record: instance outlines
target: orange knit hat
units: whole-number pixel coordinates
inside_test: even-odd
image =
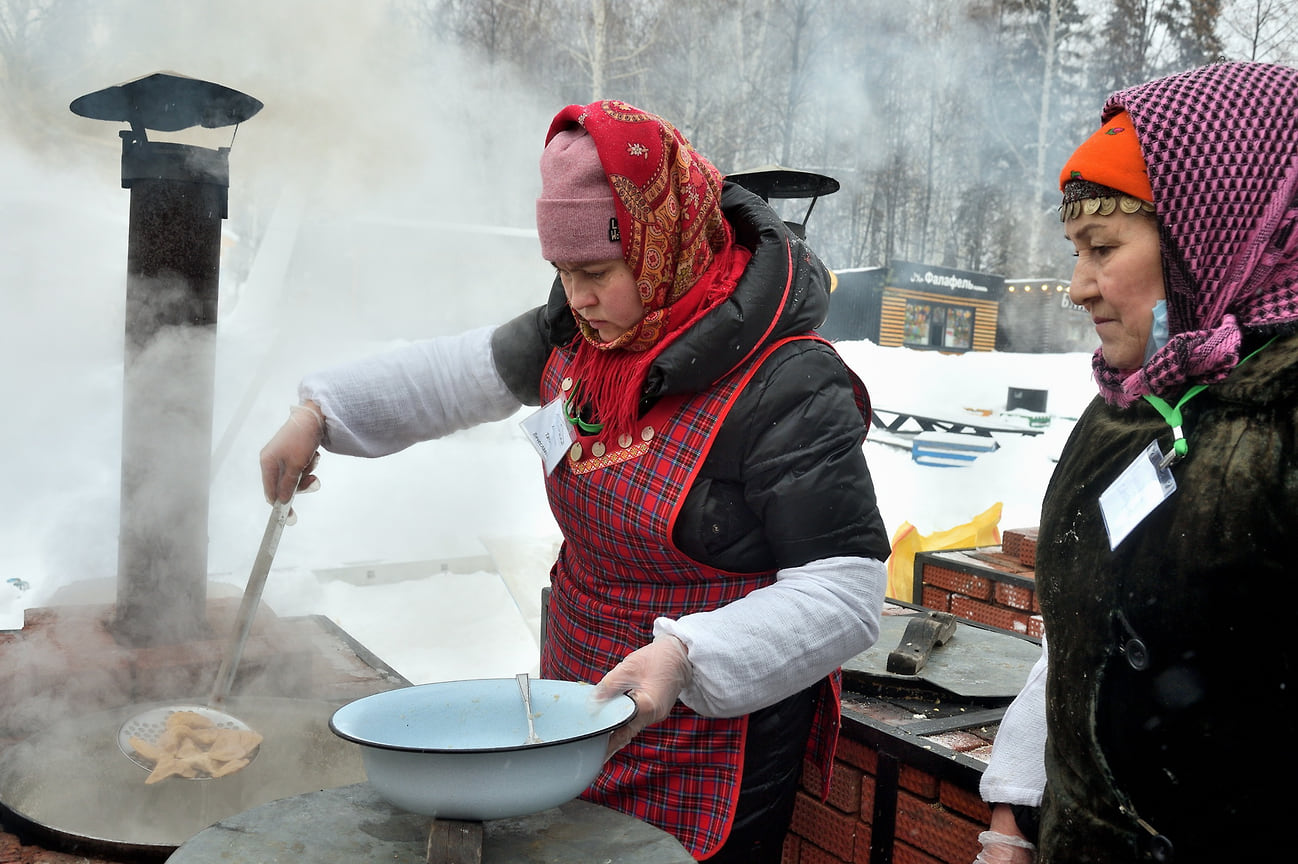
[[[1060,174],[1059,183],[1064,195],[1064,203],[1091,198],[1112,196],[1115,191],[1152,204],[1153,194],[1145,161],[1129,113],[1120,111],[1103,124],[1101,128],[1080,145],[1065,164]]]

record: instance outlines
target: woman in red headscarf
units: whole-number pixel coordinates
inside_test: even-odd
[[[1298,70],[1268,64],[1220,63],[1159,79],[1113,94],[1103,109],[1101,130],[1080,146],[1061,173],[1063,231],[1078,255],[1069,295],[1092,315],[1100,343],[1092,363],[1100,394],[1077,422],[1043,501],[1035,575],[1049,647],[1001,724],[981,792],[995,806],[979,862],[1265,860],[1292,845],[1288,797],[1276,794],[1266,741],[1294,738],[1295,652],[1289,628],[1260,621],[1247,603],[1234,610],[1225,598],[1264,598],[1267,608],[1292,609],[1296,597],[1298,489]]]
[[[262,452],[266,495],[284,500],[318,448],[374,457],[536,404],[536,423],[568,431],[542,451],[548,497],[564,540],[555,564],[541,668],[546,677],[598,682],[598,696],[629,691],[639,707],[634,722],[614,735],[611,758],[585,796],[669,830],[701,861],[779,862],[804,757],[819,765],[826,795],[839,721],[839,665],[875,642],[890,550],[861,447],[870,417],[865,389],[828,343],[813,333],[828,311],[830,272],[760,198],[729,182],[664,119],[614,100],[559,111],[546,138],[536,219],[543,254],[557,269],[548,303],[500,326],[413,346],[306,377],[291,418]]]

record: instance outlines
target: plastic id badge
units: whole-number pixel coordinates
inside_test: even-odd
[[[1157,441],[1152,441],[1098,498],[1107,531],[1111,550],[1115,549],[1144,518],[1177,490],[1176,482],[1169,468],[1159,468],[1164,456]]]
[[[547,476],[552,473],[569,449],[574,439],[574,434],[565,412],[563,398],[559,397],[536,411],[521,421],[520,425],[527,437],[542,459]]]

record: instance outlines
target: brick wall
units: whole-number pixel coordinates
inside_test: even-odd
[[[820,776],[814,766],[806,765],[790,831],[784,845],[782,864],[970,864],[980,851],[977,835],[985,829],[991,813],[977,792],[991,740],[966,730],[925,739],[857,714],[845,702],[843,726],[828,800],[819,801]],[[917,553],[915,565],[916,602],[926,608],[951,612],[968,621],[1040,638],[1042,628],[1034,576],[1037,529],[1004,530],[1000,547]]]
[[[1040,609],[1036,596],[1034,570],[1037,529],[1004,530],[1000,547],[917,553],[915,564],[915,595],[919,604],[927,608],[952,613],[963,619],[1038,638],[1043,634]]]
[[[888,860],[900,864],[970,864],[981,849],[976,837],[986,826],[991,813],[977,793],[980,764],[936,745],[845,716],[829,796],[823,803],[819,798],[820,772],[807,764],[782,858],[783,864],[866,864]]]

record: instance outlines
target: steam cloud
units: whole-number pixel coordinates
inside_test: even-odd
[[[257,474],[257,451],[283,420],[303,372],[404,339],[425,338],[505,319],[542,300],[550,278],[530,231],[540,143],[554,107],[517,86],[486,90],[481,71],[448,47],[427,43],[384,4],[323,4],[302,0],[176,4],[147,0],[122,0],[93,6],[101,43],[72,66],[56,64],[58,103],[36,106],[48,132],[39,152],[12,130],[0,130],[0,160],[6,167],[0,362],[5,364],[0,450],[0,545],[5,574],[30,585],[24,605],[42,605],[69,582],[116,577],[121,443],[126,247],[129,193],[120,186],[118,125],[74,116],[66,107],[77,96],[162,70],[222,84],[260,99],[266,108],[240,127],[171,135],[199,146],[230,147],[230,218],[225,222],[214,412],[209,569],[242,585],[267,515]],[[515,462],[465,473],[452,457],[436,473],[404,454],[381,464],[327,457],[322,473],[330,502],[290,531],[280,555],[284,566],[433,554],[447,538],[466,546],[480,530],[506,519],[523,534],[549,528],[543,499],[523,494],[428,495],[429,485],[452,491],[495,481],[512,488]],[[384,508],[425,507],[429,529],[417,542],[355,527],[356,514]],[[0,620],[15,609],[17,589],[0,581]],[[510,439],[510,428],[497,426],[476,434]],[[178,373],[158,386],[184,386]]]

